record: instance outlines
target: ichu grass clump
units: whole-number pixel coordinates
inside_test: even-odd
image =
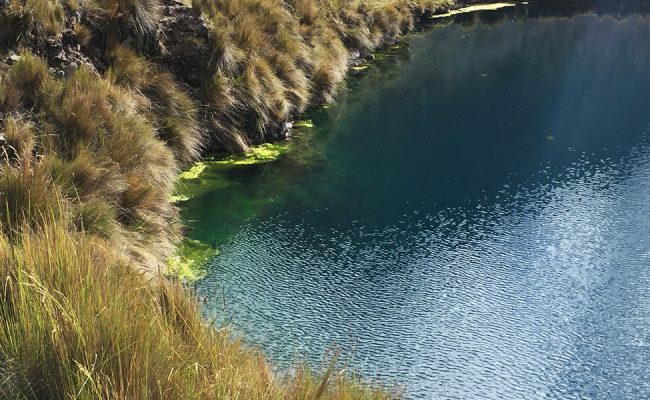
[[[330,101],[351,65],[380,47],[393,43],[422,16],[450,5],[446,0],[193,0],[186,3],[176,0],[0,0],[0,271],[4,282],[0,294],[0,399],[68,398],[206,399],[231,398],[288,399],[372,399],[389,397],[386,393],[369,389],[345,374],[334,376],[331,368],[320,376],[303,370],[291,377],[276,377],[261,356],[204,324],[195,301],[178,285],[159,277],[165,259],[173,258],[182,230],[177,208],[170,202],[179,172],[206,151],[239,153],[248,151],[252,145],[284,138],[288,122],[311,106]]]
[[[112,229],[99,229],[106,236],[110,231],[116,250],[131,255],[136,263],[154,269],[161,254],[172,254],[178,227],[176,210],[167,200],[179,169],[179,158],[174,156],[174,151],[183,154],[197,154],[198,138],[186,143],[166,141],[161,139],[168,131],[156,112],[161,108],[178,106],[177,99],[188,100],[176,92],[173,98],[160,95],[168,104],[151,107],[145,97],[135,91],[131,92],[82,68],[65,81],[56,80],[48,72],[44,61],[24,51],[9,70],[2,82],[3,87],[13,95],[2,103],[7,112],[2,132],[5,138],[4,153],[29,174],[40,171],[48,178],[48,183],[65,195],[65,200],[78,204],[81,216],[91,203],[95,211],[104,210],[103,215],[83,221],[83,228],[94,231],[93,221],[101,221],[104,227],[110,225]],[[30,143],[27,150],[18,151],[19,146],[6,139],[22,129],[25,143]],[[190,114],[181,121],[190,131],[197,128]],[[21,204],[8,198],[9,194],[0,187],[0,200]],[[24,188],[25,193],[35,193],[41,189]]]

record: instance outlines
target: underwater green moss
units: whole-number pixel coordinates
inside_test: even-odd
[[[312,128],[315,126],[312,120],[310,119],[306,119],[304,120],[299,120],[294,122],[293,126],[296,128]]]
[[[207,262],[212,258],[218,255],[219,251],[210,245],[194,239],[185,239],[178,247],[177,253],[165,260],[166,266],[165,275],[190,281],[195,281],[202,278],[205,274]]]
[[[276,160],[283,155],[286,154],[290,147],[290,142],[282,142],[278,143],[267,143],[252,148],[250,152],[240,155],[231,156],[224,159],[209,162],[210,164],[227,166],[248,165],[258,164],[271,162]]]
[[[197,162],[189,169],[179,174],[179,179],[182,180],[187,180],[198,179],[199,177],[204,171],[206,167],[206,163],[204,162]]]
[[[221,159],[198,162],[177,176],[177,189],[170,201],[182,205],[185,212],[190,208],[189,203],[200,201],[204,197],[214,196],[214,192],[225,193],[218,207],[207,207],[201,204],[198,208],[219,214],[219,227],[210,227],[211,234],[206,236],[202,229],[197,232],[190,231],[189,237],[180,244],[177,252],[172,256],[165,259],[167,275],[190,281],[200,279],[204,274],[207,261],[219,253],[215,245],[224,237],[228,237],[246,219],[256,214],[267,205],[273,202],[274,195],[270,192],[263,195],[259,193],[247,193],[240,183],[226,176],[228,171],[251,168],[257,165],[274,162],[287,153],[292,146],[288,141],[279,143],[269,143],[254,147],[250,152]],[[193,222],[186,219],[185,223],[192,228]],[[236,199],[232,203],[229,199]]]
[[[288,152],[291,146],[290,142],[283,142],[279,143],[267,143],[252,148],[250,152],[242,155],[234,155],[226,158],[199,162],[195,163],[192,167],[178,175],[176,192],[170,197],[171,203],[180,203],[185,202],[207,190],[228,186],[230,183],[220,175],[220,171],[239,166],[243,166],[261,164],[273,162]]]

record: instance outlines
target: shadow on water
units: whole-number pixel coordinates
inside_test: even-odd
[[[289,148],[273,162],[206,168],[195,196],[180,204],[192,227],[190,236],[218,247],[222,253],[210,261],[206,277],[195,284],[198,292],[207,299],[206,314],[223,317],[252,344],[260,345],[281,368],[289,368],[295,359],[306,359],[316,365],[331,346],[341,346],[352,367],[368,378],[405,384],[408,398],[650,398],[647,367],[650,363],[650,204],[650,73],[650,19],[637,10],[648,2],[624,2],[638,7],[629,13],[610,2],[590,2],[569,9],[535,3],[495,12],[459,16],[436,26],[427,26],[349,80],[336,105],[307,115],[314,128],[300,128]]]

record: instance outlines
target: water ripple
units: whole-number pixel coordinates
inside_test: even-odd
[[[406,386],[409,399],[650,398],[650,144],[646,127],[650,22],[637,18],[627,24],[616,19],[587,16],[575,19],[509,23],[487,28],[448,27],[413,45],[413,61],[405,65],[394,87],[384,81],[374,94],[348,98],[323,147],[329,164],[297,184],[302,197],[248,222],[213,261],[208,277],[196,285],[209,302],[206,312],[226,320],[253,345],[260,345],[283,371],[302,358],[317,365],[333,346],[343,349],[344,360],[369,379]],[[477,111],[468,119],[466,103],[474,102]],[[603,60],[600,47],[616,55]],[[551,131],[557,136],[553,141],[543,140]],[[436,114],[434,129],[425,125]],[[430,54],[443,56],[443,64]]]
[[[562,180],[530,188],[518,187],[511,198],[502,198],[502,209],[517,210],[509,213],[494,212],[494,208],[484,204],[473,216],[466,210],[447,209],[436,215],[411,214],[405,222],[381,231],[329,229],[325,234],[307,223],[287,224],[285,215],[250,223],[214,263],[217,273],[200,284],[201,293],[218,299],[223,289],[230,304],[225,310],[236,312],[234,323],[251,343],[263,343],[266,350],[286,366],[301,356],[317,360],[332,346],[342,346],[355,367],[369,377],[407,384],[412,398],[444,397],[449,398],[641,398],[650,396],[650,291],[650,151],[636,148],[629,157],[612,164],[587,162],[585,157],[564,172]]]

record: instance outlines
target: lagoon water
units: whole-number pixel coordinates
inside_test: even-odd
[[[557,398],[650,399],[650,17],[585,14],[566,18],[524,18],[511,11],[493,21],[491,16],[427,29],[350,80],[337,105],[311,114],[315,128],[296,132],[294,148],[276,162],[225,171],[218,185],[184,204],[184,215],[195,227],[189,236],[212,243],[222,252],[209,263],[207,276],[196,284],[197,292],[206,299],[206,314],[227,323],[252,345],[259,346],[283,370],[297,360],[308,360],[315,367],[339,348],[342,360],[369,380],[404,386],[407,399],[459,398],[496,399]]]

